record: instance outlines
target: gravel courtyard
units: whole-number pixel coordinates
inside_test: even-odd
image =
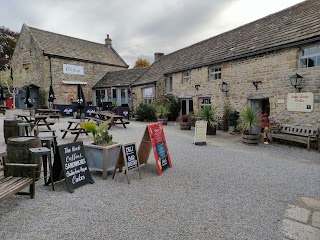
[[[288,204],[296,204],[299,198],[303,196],[320,199],[320,153],[314,150],[308,151],[303,147],[292,147],[280,144],[249,146],[242,144],[240,135],[232,135],[218,131],[217,136],[207,136],[208,146],[197,146],[193,144],[194,128],[190,131],[181,131],[178,124],[171,123],[164,128],[173,165],[159,177],[152,152],[146,165],[141,165],[141,181],[137,170],[130,171],[131,184],[128,184],[124,173],[117,173],[114,180],[109,175],[107,180],[102,180],[100,172],[91,172],[95,183],[76,188],[74,193],[69,192],[63,180],[55,184],[56,191],[52,191],[50,186],[44,186],[42,179],[37,182],[35,199],[31,199],[27,196],[13,196],[0,204],[0,239],[184,239],[282,239],[281,224]],[[115,141],[124,143],[134,141],[139,145],[147,124],[140,122],[131,122],[125,130],[121,125],[112,127],[110,131]],[[73,141],[74,136],[69,135],[63,140],[58,129],[67,127],[67,118],[62,118],[53,126],[57,131],[59,144]],[[0,150],[5,150],[3,135],[3,116],[0,117]],[[93,142],[91,138],[84,135],[77,140],[87,143]]]

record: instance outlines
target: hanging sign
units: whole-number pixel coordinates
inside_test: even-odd
[[[168,167],[172,168],[172,164],[170,156],[167,145],[166,139],[164,134],[163,127],[161,122],[160,122],[153,124],[149,124],[146,129],[143,137],[138,151],[138,155],[140,160],[140,163],[147,163],[147,161],[151,150],[152,148],[155,156],[157,168],[160,175],[162,174],[163,170],[167,169]]]
[[[88,168],[86,159],[84,151],[83,142],[73,142],[68,144],[58,145],[59,153],[61,160],[62,167],[64,174],[66,183],[68,188],[70,192],[74,192],[74,189],[79,187],[88,183],[94,183]]]
[[[206,137],[207,125],[207,121],[196,121],[195,125],[195,129],[194,144],[197,145],[206,145]]]

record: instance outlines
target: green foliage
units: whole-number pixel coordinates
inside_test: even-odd
[[[19,37],[19,33],[13,31],[8,28],[4,27],[5,26],[0,26],[0,71],[4,70],[7,68],[8,68],[10,60],[11,60],[17,41],[18,37]]]
[[[231,109],[231,105],[229,101],[225,101],[223,106],[223,110],[222,125],[222,130],[224,131],[228,131],[228,127],[230,123],[230,117]]]
[[[177,97],[173,96],[168,96],[167,98],[169,103],[168,104],[169,111],[168,118],[169,121],[174,121],[179,117],[181,108],[181,103],[178,99]]]
[[[136,113],[138,116],[138,120],[143,121],[143,120],[147,120],[149,121],[154,120],[155,116],[155,109],[153,105],[144,103],[141,103],[137,106]]]
[[[240,116],[241,124],[240,122],[240,127],[242,132],[248,131],[250,135],[252,132],[252,127],[255,126],[260,123],[260,121],[258,117],[258,111],[254,112],[250,107],[246,107],[242,112],[241,110]]]
[[[201,119],[205,121],[207,121],[208,126],[212,126],[216,125],[217,121],[216,123],[216,116],[215,118],[216,113],[216,109],[209,106],[204,106],[201,110],[200,115]]]
[[[156,116],[160,118],[164,118],[170,113],[167,107],[162,104],[159,104],[161,105],[156,106],[155,110]]]
[[[111,143],[112,139],[112,135],[108,133],[108,132],[106,129],[109,124],[110,124],[111,120],[111,119],[108,120],[98,126],[95,122],[83,122],[80,124],[83,129],[90,132],[92,134],[95,146],[96,145],[107,145]]]

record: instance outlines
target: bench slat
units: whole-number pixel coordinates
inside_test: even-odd
[[[15,179],[16,181],[15,182],[10,184],[7,188],[0,190],[0,201],[2,201],[6,199],[12,195],[17,193],[23,189],[31,185],[33,181],[31,178],[22,178],[16,179]]]

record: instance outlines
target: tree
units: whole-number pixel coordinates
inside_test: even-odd
[[[9,61],[11,60],[17,41],[18,37],[19,37],[19,33],[13,31],[8,28],[1,26],[0,29],[0,71],[7,69],[9,65]]]
[[[138,58],[135,63],[134,67],[133,67],[134,69],[143,68],[149,67],[150,65],[149,61],[145,60],[147,59]]]

